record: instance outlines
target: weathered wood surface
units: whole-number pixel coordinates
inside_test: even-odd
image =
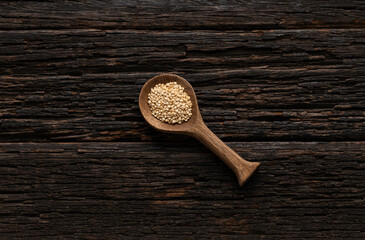
[[[264,0],[232,1],[210,1],[204,0],[184,1],[174,0],[166,2],[162,0],[126,1],[108,1],[84,0],[82,1],[63,1],[51,2],[29,1],[23,2],[15,1],[10,3],[6,2],[0,4],[0,29],[42,29],[49,28],[54,29],[73,28],[134,29],[215,29],[223,30],[232,29],[263,29],[286,28],[304,28],[363,27],[365,22],[364,13],[365,3],[361,0],[352,0],[348,1],[338,0],[308,0],[304,1],[298,0],[288,1],[284,0],[268,1]]]
[[[195,88],[204,119],[212,130],[225,140],[241,141],[254,140],[364,140],[365,132],[364,110],[365,106],[365,87],[364,83],[365,67],[365,44],[365,31],[361,29],[333,30],[281,30],[238,32],[196,31],[158,31],[60,30],[0,31],[0,66],[1,80],[0,91],[1,141],[111,141],[153,141],[162,137],[153,133],[144,122],[140,115],[137,104],[139,91],[146,80],[160,72],[172,72],[180,74],[192,83]]]
[[[234,175],[229,168],[211,153],[196,142],[181,144],[150,142],[146,143],[10,143],[2,144],[0,150],[0,184],[1,198],[0,238],[5,239],[13,238],[30,239],[36,238],[49,239],[72,238],[95,239],[115,239],[140,237],[171,238],[187,239],[193,236],[197,238],[222,237],[230,239],[241,235],[254,238],[288,239],[314,237],[330,239],[339,238],[364,238],[364,185],[365,179],[364,174],[365,142],[340,142],[334,143],[312,142],[270,142],[228,143],[234,150],[250,159],[262,162],[260,169],[243,188],[239,188]]]
[[[47,2],[29,1],[0,2],[0,239],[73,239],[198,238],[254,238],[291,239],[295,238],[364,239],[365,219],[364,201],[365,101],[365,2],[361,0],[305,1],[184,1],[88,1]],[[262,163],[256,175],[242,188],[238,188],[234,174],[209,151],[190,138],[157,133],[147,126],[140,115],[137,102],[140,89],[149,78],[164,72],[179,74],[191,82],[196,91],[203,118],[209,127],[244,158]]]

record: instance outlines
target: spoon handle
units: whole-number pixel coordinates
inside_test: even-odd
[[[221,140],[202,122],[196,125],[192,132],[192,136],[198,140],[202,143],[213,152],[225,163],[233,170],[236,175],[238,179],[239,185],[242,186],[250,177],[261,163],[255,162],[251,162],[247,161],[241,157]]]

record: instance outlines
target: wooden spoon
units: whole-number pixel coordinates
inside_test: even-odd
[[[179,76],[171,74],[162,74],[154,77],[145,83],[140,93],[139,100],[139,108],[145,120],[154,128],[160,131],[164,132],[182,134],[191,136],[197,139],[212,151],[232,169],[236,175],[240,186],[242,186],[250,177],[261,163],[255,162],[249,162],[243,159],[223,142],[205,125],[198,107],[196,95],[193,88],[187,80]],[[192,103],[192,116],[188,121],[181,124],[168,124],[161,121],[154,117],[148,104],[148,95],[154,86],[160,83],[167,83],[170,82],[176,82],[184,87],[184,91],[190,96]]]

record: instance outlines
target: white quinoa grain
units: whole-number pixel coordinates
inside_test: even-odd
[[[153,116],[161,121],[166,123],[173,124],[177,123],[180,124],[184,122],[189,120],[192,115],[192,103],[189,96],[184,92],[184,88],[176,82],[170,82],[165,84],[158,84],[154,87],[153,87],[148,95],[148,103],[151,109]]]

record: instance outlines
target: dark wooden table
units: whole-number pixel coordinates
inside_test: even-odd
[[[365,239],[365,175],[365,2],[361,0],[258,1],[169,1],[93,1],[33,1],[0,3],[0,239],[126,239],[145,238],[200,239],[208,238],[245,239],[344,238]],[[239,188],[236,178],[230,169],[198,142],[188,137],[163,134],[152,130],[144,121],[139,111],[137,101],[140,89],[147,80],[160,73],[176,73],[189,80],[195,89],[203,117],[210,129],[247,160],[262,162],[259,170],[243,188]]]

